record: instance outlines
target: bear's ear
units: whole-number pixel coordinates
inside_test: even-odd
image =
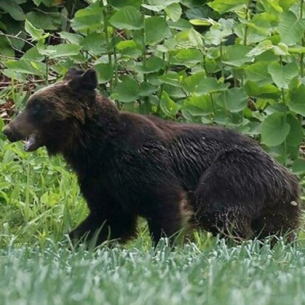
[[[96,71],[93,69],[88,69],[81,77],[82,81],[82,85],[86,88],[90,90],[93,90],[97,88],[98,84],[98,80]]]
[[[70,80],[77,76],[79,76],[83,74],[84,72],[83,70],[75,68],[70,68],[66,74],[64,78],[64,80]]]
[[[96,71],[94,69],[90,69],[84,72],[80,73],[80,70],[72,69],[74,70],[69,70],[65,78],[65,79],[69,81],[67,85],[73,88],[73,89],[82,90],[93,90],[97,88],[98,82]]]

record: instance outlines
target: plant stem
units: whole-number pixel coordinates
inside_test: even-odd
[[[105,6],[103,0],[100,0],[101,5],[103,9],[102,11],[104,23],[104,32],[107,46],[108,62],[111,66],[112,64],[112,58],[110,49],[111,49],[109,37],[108,30],[108,21],[107,10],[107,6]],[[113,84],[113,78],[111,78],[109,82],[110,84],[110,92],[112,92]]]
[[[249,0],[247,5],[246,12],[246,19],[248,22],[251,18],[250,13],[251,13],[250,8],[250,6],[252,2],[252,0]],[[244,35],[244,39],[243,44],[246,45],[247,45],[247,41],[248,29],[248,24],[246,24],[245,29]]]

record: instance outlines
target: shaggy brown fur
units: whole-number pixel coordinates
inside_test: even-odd
[[[98,236],[98,243],[110,238],[126,241],[136,234],[136,221],[138,216],[146,217],[153,240],[157,242],[163,234],[171,236],[181,228],[185,219],[194,227],[202,228],[215,234],[230,235],[241,238],[265,237],[271,234],[281,234],[299,227],[300,211],[299,185],[296,177],[276,162],[255,143],[248,138],[231,130],[192,124],[180,124],[163,120],[152,116],[145,116],[118,111],[114,104],[96,93],[97,81],[95,70],[81,71],[71,69],[63,81],[38,91],[31,96],[24,111],[3,130],[11,142],[26,139],[25,150],[32,151],[45,145],[50,155],[61,154],[77,173],[80,187],[89,207],[90,215],[69,235],[76,239],[88,233],[90,238],[104,224]],[[193,211],[191,217],[189,211]]]

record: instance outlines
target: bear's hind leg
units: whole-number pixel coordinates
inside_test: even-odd
[[[150,232],[154,245],[158,243],[161,237],[173,237],[177,233],[178,233],[184,228],[185,228],[191,215],[188,205],[186,197],[185,192],[179,188],[172,187],[172,188],[167,187],[158,192],[157,196],[154,197],[155,201],[152,208],[148,211],[147,220]],[[172,242],[173,238],[169,241]]]

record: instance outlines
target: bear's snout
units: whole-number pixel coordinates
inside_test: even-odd
[[[15,131],[14,131],[9,125],[5,127],[2,132],[3,132],[3,134],[7,137],[10,142],[15,142],[21,140],[22,140],[22,136],[20,135]]]

